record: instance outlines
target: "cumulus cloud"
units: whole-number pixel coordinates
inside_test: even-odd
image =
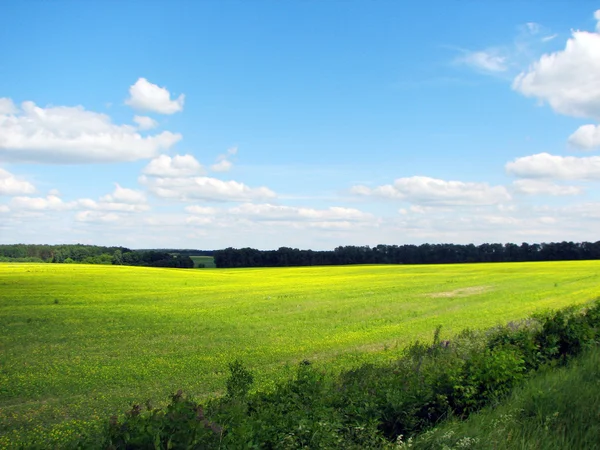
[[[411,203],[422,204],[447,205],[462,205],[466,206],[495,204],[510,200],[510,195],[504,186],[491,186],[486,183],[478,183],[454,181],[448,181],[420,176],[396,179],[393,184],[379,186],[375,188],[360,185],[352,187],[351,192],[358,195],[364,196],[403,200]]]
[[[600,147],[600,126],[590,124],[579,127],[569,138],[568,141],[570,145],[577,148],[585,150],[590,150],[595,148]]]
[[[216,172],[225,172],[230,170],[233,165],[229,158],[236,155],[238,150],[237,147],[232,147],[227,150],[227,152],[218,156],[216,163],[210,166],[211,171]]]
[[[171,95],[167,89],[154,84],[143,78],[139,78],[134,85],[129,88],[130,97],[124,102],[135,109],[142,110],[151,111],[163,114],[171,114],[182,111],[185,97],[182,93],[177,99],[171,100]]]
[[[141,212],[146,211],[150,209],[149,205],[145,204],[135,204],[116,202],[99,201],[95,201],[91,199],[81,199],[77,201],[78,208],[79,207],[86,210],[105,211],[134,212]]]
[[[121,187],[118,183],[115,183],[115,189],[112,194],[108,194],[102,197],[100,201],[109,202],[116,202],[130,204],[137,204],[146,202],[146,198],[143,192],[131,189]]]
[[[140,191],[121,187],[118,183],[115,183],[115,189],[113,193],[102,196],[98,201],[90,199],[81,199],[76,202],[78,207],[86,210],[103,211],[138,212],[146,211],[150,209],[145,194]],[[93,214],[89,217],[96,217]]]
[[[513,186],[516,192],[527,195],[539,195],[562,196],[578,195],[584,192],[580,186],[561,185],[545,180],[525,179],[514,181]]]
[[[9,98],[0,98],[0,116],[4,115],[8,115],[15,114],[18,112],[18,108],[14,105],[13,101]]]
[[[142,171],[145,175],[160,177],[185,177],[204,174],[203,166],[191,155],[187,154],[185,155],[176,155],[172,157],[165,155],[161,155],[151,161]]]
[[[223,181],[218,179],[207,177],[188,177],[182,178],[152,177],[144,175],[139,177],[139,182],[147,187],[150,192],[159,197],[172,199],[176,199],[184,201],[197,199],[211,201],[252,201],[262,199],[274,198],[276,193],[265,187],[252,188],[242,183],[235,181]]]
[[[63,202],[60,197],[53,195],[49,195],[46,197],[35,197],[23,196],[13,197],[10,202],[11,209],[18,210],[41,211],[62,211],[72,209],[76,206],[76,202]]]
[[[9,195],[13,196],[16,195],[31,194],[35,192],[35,187],[30,183],[24,180],[19,179],[9,172],[1,168],[0,169],[0,195]]]
[[[211,224],[215,221],[212,217],[200,216],[190,216],[185,219],[186,224],[195,225],[206,225]]]
[[[205,207],[197,205],[192,205],[185,207],[185,211],[186,211],[191,214],[202,215],[213,215],[217,213],[217,209],[212,207]]]
[[[577,157],[569,156],[565,157],[546,153],[542,153],[519,158],[506,164],[506,171],[510,174],[524,178],[538,178],[551,179],[574,180],[600,180],[600,156],[588,157]]]
[[[119,221],[121,217],[115,213],[107,213],[95,211],[82,211],[76,214],[75,219],[77,222],[96,223],[110,223]]]
[[[530,66],[528,70],[519,74],[513,82],[513,88],[524,95],[536,98],[543,102],[547,102],[557,113],[578,117],[588,117],[600,119],[600,34],[594,32],[574,31],[563,50],[544,55],[537,61]],[[600,20],[596,12],[595,19]]]
[[[225,159],[224,159],[210,166],[211,171],[216,172],[225,172],[230,170],[232,166],[231,162]]]
[[[69,107],[64,106],[41,108],[29,100],[21,104],[21,110],[14,114],[0,114],[0,155],[8,160],[45,163],[86,163],[131,161],[154,157],[162,150],[167,150],[181,139],[181,135],[165,131],[159,134],[142,137],[132,125],[114,125],[108,115],[85,110],[82,106]]]
[[[158,126],[158,122],[155,120],[149,117],[145,116],[141,116],[135,115],[134,118],[134,122],[139,126],[137,127],[141,130],[148,130],[154,128]]]
[[[235,215],[262,221],[315,221],[319,222],[326,221],[356,221],[373,220],[373,215],[352,208],[336,207],[332,207],[325,209],[318,209],[269,204],[255,204],[248,203],[229,209],[229,213]]]

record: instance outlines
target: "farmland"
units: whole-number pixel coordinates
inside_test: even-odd
[[[191,256],[191,258],[194,262],[194,267],[197,268],[201,265],[206,268],[215,268],[214,258],[211,256]]]
[[[32,436],[60,440],[64,434],[127,408],[128,404],[151,398],[158,401],[180,388],[199,397],[222,392],[227,362],[239,358],[256,373],[259,387],[286,373],[289,364],[305,359],[336,367],[347,367],[364,359],[389,358],[398,347],[419,338],[429,338],[439,323],[447,335],[467,327],[482,328],[527,316],[534,311],[586,302],[600,295],[600,262],[567,262],[408,266],[352,266],[194,271],[137,267],[43,264],[0,264],[0,446]]]

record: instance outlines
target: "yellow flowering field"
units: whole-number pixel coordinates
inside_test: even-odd
[[[391,358],[406,344],[418,339],[430,339],[436,326],[442,325],[442,338],[465,328],[483,328],[522,318],[536,311],[584,303],[600,296],[600,261],[442,265],[388,265],[192,270],[69,264],[0,264],[0,449],[35,440],[56,446],[77,432],[128,408],[131,403],[151,399],[158,405],[171,393],[180,389],[199,398],[222,392],[229,362],[238,358],[256,374],[257,386],[266,389],[271,381],[287,374],[296,362],[305,359],[334,368],[346,368],[363,361]]]

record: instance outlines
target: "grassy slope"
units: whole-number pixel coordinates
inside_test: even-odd
[[[467,327],[485,327],[525,316],[536,310],[584,302],[599,296],[600,262],[559,262],[555,263],[490,264],[431,266],[360,266],[194,271],[108,266],[12,264],[0,264],[0,436],[17,438],[24,433],[45,436],[71,429],[77,421],[91,421],[125,409],[130,402],[146,398],[162,399],[179,387],[200,397],[222,389],[226,363],[238,356],[259,375],[259,385],[285,371],[284,364],[306,358],[343,366],[357,362],[363,350],[381,350],[386,345],[400,345],[425,336],[429,339],[436,325],[444,324],[446,334]]]
[[[411,449],[420,450],[445,448],[450,449],[467,448],[503,450],[590,450],[600,448],[600,348],[595,348],[573,361],[569,367],[547,371],[536,375],[504,401],[495,409],[487,408],[464,422],[452,422],[444,424],[414,441]]]

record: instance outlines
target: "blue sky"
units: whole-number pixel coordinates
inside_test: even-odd
[[[526,242],[598,240],[600,213],[600,126],[600,14],[593,2],[462,2],[309,2],[301,1],[3,2],[0,6],[0,58],[0,243],[87,243],[147,247],[222,248],[226,246],[268,248],[284,246],[321,249],[350,244],[363,245],[439,242]]]

